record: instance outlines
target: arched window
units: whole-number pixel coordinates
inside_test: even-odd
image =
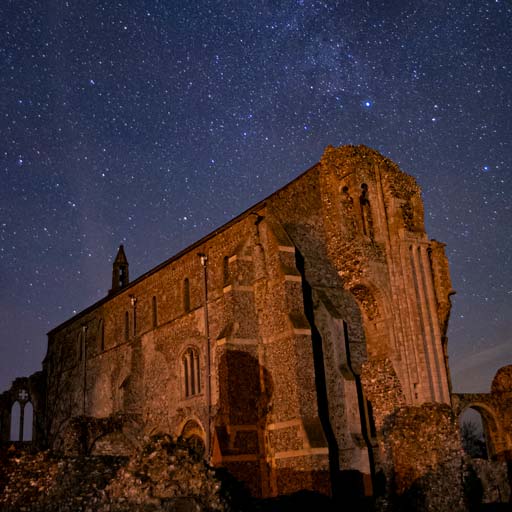
[[[199,355],[198,351],[194,348],[190,347],[184,352],[182,359],[182,375],[184,387],[183,386],[185,398],[199,394],[201,390],[201,373]]]
[[[190,310],[190,288],[189,279],[185,277],[183,284],[183,304],[184,312],[189,312]]]
[[[29,400],[28,402],[26,402],[24,407],[23,430],[23,441],[32,441],[33,431],[32,433],[33,419],[33,408],[32,404]]]
[[[364,235],[368,236],[373,239],[373,222],[371,212],[369,197],[368,185],[366,183],[362,183],[361,186],[360,204],[361,210],[361,217],[363,232]]]
[[[12,441],[20,441],[20,428],[21,412],[21,408],[20,404],[17,400],[13,405],[11,411],[10,439]]]

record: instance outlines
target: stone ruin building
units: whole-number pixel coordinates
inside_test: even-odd
[[[111,287],[106,297],[50,331],[42,372],[15,381],[12,388],[0,396],[0,440],[8,440],[13,402],[33,404],[33,442],[67,453],[128,454],[144,434],[165,433],[187,437],[213,465],[224,466],[256,496],[271,496],[307,489],[329,494],[338,492],[361,495],[402,493],[423,481],[448,486],[446,494],[453,495],[459,483],[445,474],[460,471],[460,441],[455,413],[473,405],[485,414],[490,455],[507,459],[512,443],[509,415],[503,405],[512,401],[510,367],[496,377],[492,395],[452,395],[451,390],[446,338],[452,288],[443,244],[427,237],[420,189],[416,181],[374,150],[359,145],[325,149],[321,161],[284,187],[223,226],[135,280],[129,281],[129,264],[122,245],[114,262]]]

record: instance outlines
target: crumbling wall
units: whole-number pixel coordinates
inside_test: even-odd
[[[368,361],[363,364],[361,375],[361,379],[366,397],[371,407],[371,412],[376,429],[381,429],[386,419],[395,412],[396,409],[405,405],[405,398],[398,378],[390,360],[385,358]]]
[[[448,405],[428,403],[420,406],[404,406],[388,417],[382,429],[383,471],[378,477],[385,480],[385,497],[379,499],[379,510],[386,510],[426,512],[442,511],[461,512],[466,511],[463,480],[464,466],[457,420]]]
[[[467,479],[472,488],[468,489],[470,496],[475,502],[487,504],[492,503],[510,503],[511,493],[507,465],[507,463],[502,461],[494,461],[483,459],[471,459],[468,457],[466,462],[468,467],[467,472]],[[473,473],[475,478],[469,473]]]
[[[68,456],[109,455],[129,455],[139,444],[138,440],[142,431],[142,424],[140,416],[131,414],[123,414],[119,413],[102,418],[82,416],[73,417],[67,424],[66,430],[62,433],[62,443],[60,447],[62,453]]]
[[[26,409],[30,403],[32,407],[32,422],[28,430],[32,432],[32,439],[22,439],[26,442],[31,442],[40,448],[44,446],[45,442],[44,420],[45,410],[45,376],[43,372],[37,372],[28,377],[22,377],[15,379],[10,388],[0,395],[0,444],[10,440],[13,405],[17,402],[21,408]],[[26,428],[29,418],[25,416],[23,420]],[[19,421],[21,422],[21,413]]]

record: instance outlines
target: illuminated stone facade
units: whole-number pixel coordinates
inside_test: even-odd
[[[379,435],[388,417],[401,407],[451,402],[446,355],[446,333],[452,289],[443,244],[430,240],[425,232],[420,189],[415,180],[377,152],[363,146],[327,147],[321,161],[289,184],[222,227],[134,281],[128,281],[128,262],[122,248],[114,264],[112,286],[108,296],[51,331],[43,371],[47,393],[40,435],[51,447],[71,451],[82,448],[91,453],[127,453],[143,434],[159,433],[182,434],[204,448],[212,462],[226,467],[249,486],[253,494],[267,496],[308,489],[329,493],[345,481],[353,481],[358,493],[371,494],[376,475],[386,465]],[[78,441],[71,435],[79,416],[87,423],[87,435]]]

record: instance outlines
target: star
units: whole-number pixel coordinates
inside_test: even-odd
[[[506,345],[505,333],[512,329],[512,273],[503,271],[512,265],[512,225],[510,218],[512,147],[510,143],[512,55],[502,49],[512,48],[510,2],[467,0],[462,11],[458,1],[424,2],[421,8],[390,9],[385,3],[341,2],[290,0],[258,6],[250,2],[223,3],[199,0],[190,3],[166,2],[134,2],[127,11],[122,2],[66,2],[54,13],[45,2],[3,2],[2,69],[0,80],[2,95],[0,168],[2,172],[0,250],[2,261],[2,287],[0,329],[10,335],[0,340],[0,392],[15,377],[38,370],[46,349],[45,332],[102,297],[98,290],[108,290],[109,257],[122,241],[134,262],[133,277],[147,271],[287,183],[318,161],[327,145],[364,144],[375,148],[413,176],[422,187],[428,235],[445,243],[455,295],[447,334],[451,365],[472,351]],[[454,389],[485,391],[501,358],[471,372],[480,378],[454,375]],[[30,339],[30,355],[19,349]],[[494,301],[473,298],[473,291]]]

